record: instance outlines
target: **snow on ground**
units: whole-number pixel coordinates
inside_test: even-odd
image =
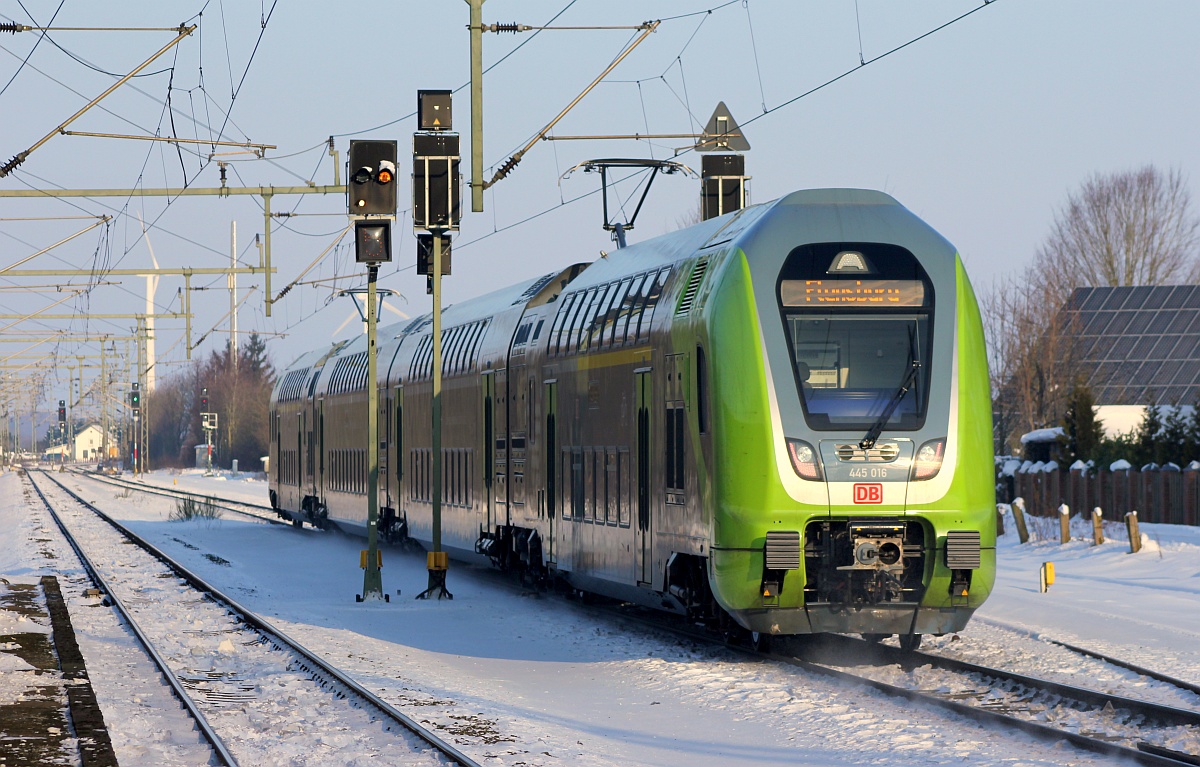
[[[865,765],[869,764],[1088,765],[1103,761],[1068,747],[1053,747],[787,668],[631,628],[557,597],[528,593],[488,568],[452,565],[448,582],[454,601],[418,602],[412,598],[427,585],[424,556],[390,549],[384,552],[383,582],[391,603],[355,603],[363,583],[357,560],[363,542],[338,535],[227,518],[215,521],[169,522],[172,500],[146,497],[120,498],[118,490],[79,479],[83,494],[237,599],[452,741],[483,764],[517,765]],[[961,637],[932,640],[934,647],[1029,672],[1102,674],[1036,638],[1049,637],[1096,649],[1200,683],[1200,610],[1194,609],[1200,585],[1200,530],[1146,524],[1147,546],[1132,556],[1122,540],[1094,547],[1088,538],[1062,546],[1046,541],[1020,545],[1012,535],[1001,539],[997,590]],[[0,571],[31,578],[54,567],[38,557],[30,526],[12,523],[22,512],[3,504],[0,508]],[[206,478],[189,472],[150,474],[145,482],[265,503],[268,485],[259,479]],[[1055,561],[1059,579],[1047,594],[1038,592],[1038,567]],[[0,475],[0,496],[20,498],[15,476]],[[125,725],[125,708],[109,694],[110,721]],[[106,663],[84,647],[90,667]],[[1106,671],[1117,688],[1128,678]],[[128,742],[143,732],[135,727],[124,736]],[[1174,704],[1196,706],[1185,696]]]

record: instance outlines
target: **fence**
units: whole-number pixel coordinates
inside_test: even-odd
[[[1140,522],[1200,525],[1200,469],[1190,468],[1181,470],[1172,466],[1163,469],[1100,471],[1082,469],[1064,470],[1057,468],[1021,471],[1001,479],[1000,496],[1008,492],[1008,500],[1019,496],[1025,499],[1027,513],[1038,516],[1055,516],[1060,504],[1066,503],[1072,511],[1087,514],[1095,507],[1101,507],[1106,519],[1122,519],[1127,512],[1137,510]]]

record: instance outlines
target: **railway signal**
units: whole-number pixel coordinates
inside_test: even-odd
[[[428,552],[428,587],[417,598],[454,598],[446,587],[448,559],[441,542],[442,468],[441,400],[442,378],[441,301],[441,277],[449,272],[449,232],[459,230],[460,212],[459,135],[452,132],[450,91],[418,91],[418,124],[421,129],[413,135],[413,222],[418,238],[418,265],[428,277],[428,291],[432,296],[432,505],[432,551]],[[422,258],[422,237],[428,245],[427,258]]]
[[[66,425],[67,420],[65,402],[64,400],[59,400],[58,407],[58,420],[60,429],[64,429]]]
[[[394,216],[397,209],[396,175],[397,141],[363,140],[350,141],[349,155],[348,214],[354,216]]]
[[[135,412],[140,410],[140,390],[138,382],[133,382],[131,386],[131,391],[129,396],[130,402],[130,406]]]

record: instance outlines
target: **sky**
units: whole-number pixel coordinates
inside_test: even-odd
[[[1139,3],[1017,0],[823,3],[699,0],[620,2],[487,0],[484,22],[624,28],[658,18],[662,24],[554,128],[558,136],[698,132],[721,100],[745,130],[751,202],[764,202],[801,188],[855,187],[885,190],[958,246],[978,291],[1028,263],[1051,226],[1056,209],[1088,176],[1152,165],[1181,170],[1200,205],[1200,101],[1195,86],[1200,5],[1180,0]],[[72,31],[0,33],[0,163],[52,135],[0,184],[0,190],[217,187],[224,162],[229,186],[331,185],[335,173],[328,138],[344,164],[351,138],[394,139],[400,143],[401,193],[393,262],[380,268],[380,287],[394,291],[382,321],[428,312],[423,276],[417,276],[406,179],[417,89],[455,89],[453,127],[462,134],[464,175],[470,173],[468,9],[466,3],[355,3],[345,12],[324,3],[127,2],[115,5],[65,1],[0,0],[0,22],[62,27],[169,27],[198,23],[200,28],[68,127],[73,131],[275,144],[262,159],[233,148],[54,134],[58,125],[174,38],[170,31]],[[24,264],[23,268],[90,270],[72,284],[105,283],[48,311],[76,313],[73,320],[26,320],[3,331],[29,338],[58,330],[129,337],[135,320],[87,318],[87,314],[145,312],[145,279],[103,277],[105,269],[149,267],[152,253],[162,267],[218,268],[228,265],[234,221],[241,264],[258,265],[255,238],[264,228],[260,197],[0,199],[0,269],[95,224],[96,219],[12,219],[112,215],[113,219]],[[672,158],[698,171],[700,158],[679,140],[537,142],[513,172],[486,192],[484,212],[466,214],[453,245],[453,274],[443,282],[446,304],[595,257],[615,246],[603,230],[598,177],[568,170],[586,160],[605,157]],[[266,311],[262,276],[239,276],[239,332],[261,332],[278,366],[315,347],[363,330],[349,299],[336,294],[366,282],[347,239],[337,240],[347,222],[341,195],[276,196],[272,225],[272,297],[316,263],[301,281]],[[484,162],[486,178],[566,107],[639,33],[625,28],[484,35]],[[700,182],[679,173],[657,179],[629,237],[636,241],[674,230],[695,216]],[[228,343],[229,294],[225,277],[193,277],[192,357],[204,356]],[[61,299],[61,279],[0,276],[0,314],[28,314]],[[54,348],[60,361],[37,392],[47,409],[66,394],[65,356],[96,353],[97,345],[0,343],[0,357]],[[157,321],[158,377],[186,362],[185,322]],[[181,312],[182,278],[162,277],[155,297],[158,312]],[[609,206],[631,214],[643,175],[616,184]]]

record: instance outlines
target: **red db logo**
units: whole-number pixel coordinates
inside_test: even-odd
[[[883,504],[883,485],[880,483],[855,483],[853,486],[853,498],[855,504]]]

